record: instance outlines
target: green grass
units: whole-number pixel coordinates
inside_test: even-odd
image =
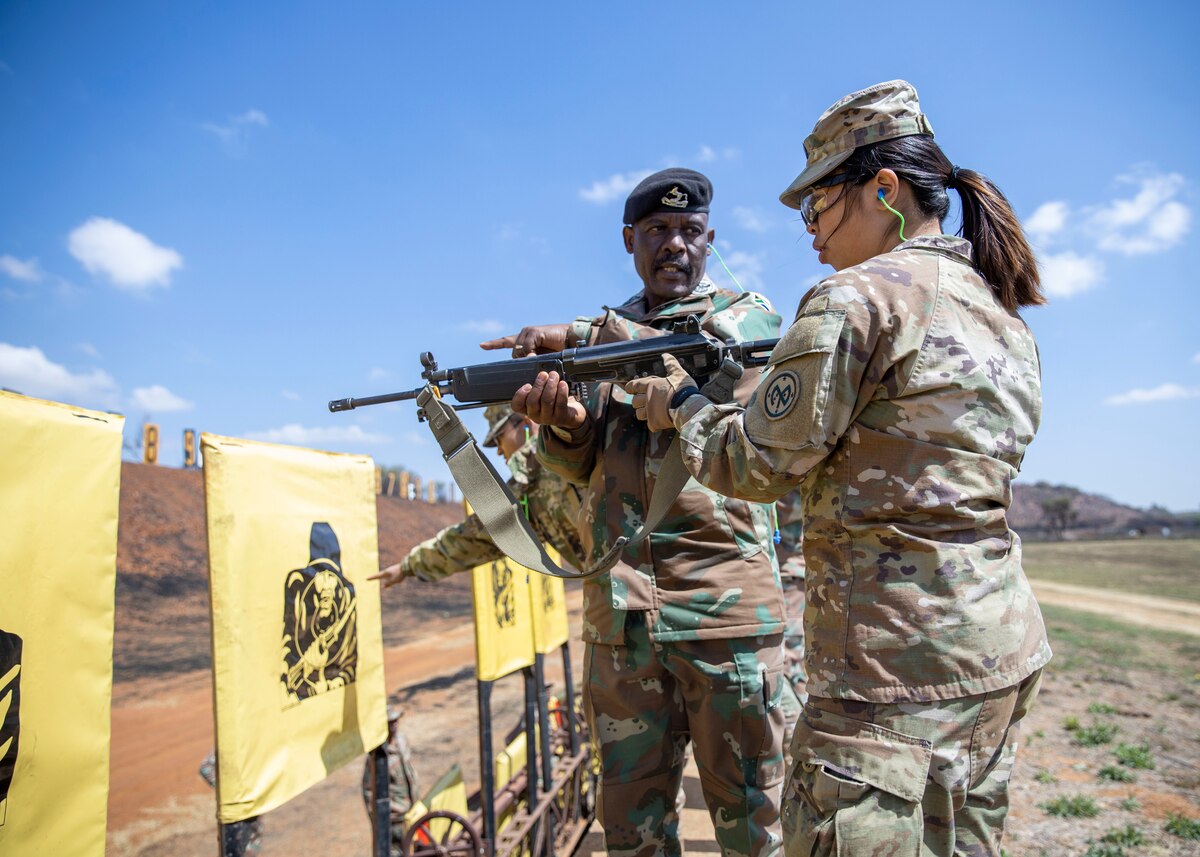
[[[1155,765],[1150,747],[1146,745],[1133,745],[1122,743],[1114,749],[1114,754],[1120,764],[1134,769],[1153,770]]]
[[[1190,635],[1135,626],[1102,615],[1045,604],[1041,606],[1054,656],[1048,668],[1053,672],[1071,673],[1077,670],[1122,670],[1165,674],[1191,681],[1196,677],[1195,663],[1200,660],[1200,639]]]
[[[1108,715],[1115,714],[1117,710],[1115,707],[1105,703],[1097,703],[1095,702],[1088,705],[1088,713],[1096,715]]]
[[[1045,784],[1052,784],[1058,782],[1058,779],[1050,771],[1042,770],[1035,777],[1036,781]]]
[[[1119,728],[1116,724],[1099,723],[1076,729],[1072,740],[1074,744],[1082,746],[1098,746],[1104,744],[1111,743]]]
[[[1126,857],[1126,852],[1122,846],[1108,843],[1100,843],[1096,844],[1092,844],[1083,855],[1083,857]]]
[[[1200,540],[1190,539],[1167,540],[1143,538],[1084,542],[1067,542],[1023,543],[1024,566],[1028,576],[1034,579],[1196,601],[1200,601]]]
[[[1123,782],[1127,783],[1136,781],[1136,775],[1120,765],[1107,765],[1098,771],[1098,778],[1115,782]]]
[[[1164,828],[1167,832],[1185,839],[1194,840],[1200,840],[1200,820],[1194,819],[1190,819],[1181,815],[1171,814]]]
[[[1097,816],[1100,810],[1094,799],[1088,796],[1077,795],[1072,797],[1060,796],[1039,806],[1048,814],[1054,816],[1068,818],[1089,818]]]
[[[1100,842],[1123,846],[1128,846],[1133,847],[1145,844],[1145,838],[1141,831],[1132,825],[1127,825],[1123,828],[1115,828],[1106,833],[1101,839]]]

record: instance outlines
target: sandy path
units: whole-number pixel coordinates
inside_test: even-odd
[[[1200,636],[1200,604],[1192,602],[1132,593],[1118,590],[1094,588],[1030,579],[1039,602],[1105,615],[1138,625]]]

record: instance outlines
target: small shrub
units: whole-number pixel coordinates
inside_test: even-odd
[[[1073,716],[1069,716],[1064,719],[1063,724],[1064,729],[1070,732],[1078,730],[1080,727],[1080,723],[1077,717]]]
[[[1078,728],[1074,733],[1073,743],[1082,746],[1097,746],[1110,743],[1117,732],[1119,727],[1114,724],[1107,724],[1099,723],[1091,726]]]
[[[1099,844],[1091,844],[1087,851],[1084,853],[1083,857],[1126,857],[1126,853],[1123,846],[1105,843]]]
[[[1104,703],[1093,702],[1088,707],[1088,712],[1095,715],[1110,715],[1116,713],[1116,709],[1114,706]]]
[[[1170,692],[1163,697],[1163,701],[1168,702],[1172,702],[1180,700],[1180,695],[1175,692]]]
[[[1121,766],[1117,765],[1108,765],[1100,769],[1098,773],[1098,778],[1116,782],[1136,782],[1136,776],[1132,772]]]
[[[1149,745],[1133,745],[1122,743],[1115,749],[1114,754],[1121,765],[1136,769],[1153,770],[1155,765]]]
[[[1090,796],[1077,795],[1071,797],[1061,796],[1039,806],[1048,814],[1054,816],[1068,818],[1089,818],[1097,816],[1100,811],[1094,800]]]
[[[1044,770],[1038,773],[1034,778],[1039,782],[1045,784],[1052,784],[1057,782],[1057,779],[1050,771]]]
[[[1167,832],[1188,840],[1200,840],[1200,819],[1191,819],[1181,815],[1171,814],[1164,827]]]
[[[1133,796],[1131,795],[1121,800],[1119,804],[1120,809],[1129,812],[1135,812],[1141,809],[1141,803]]]
[[[1127,825],[1123,828],[1114,828],[1107,833],[1101,838],[1101,842],[1122,846],[1139,846],[1145,844],[1145,838],[1139,829],[1131,825]]]

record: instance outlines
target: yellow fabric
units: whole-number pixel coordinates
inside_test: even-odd
[[[243,820],[277,807],[387,738],[379,588],[365,579],[378,569],[374,463],[369,457],[336,454],[216,436],[203,434],[213,637],[214,700],[219,771],[217,816],[222,823]]]
[[[429,791],[423,800],[416,802],[405,815],[404,820],[406,830],[411,830],[429,811],[440,810],[454,812],[463,818],[469,820],[468,800],[466,788],[459,765],[455,762]],[[431,819],[426,832],[434,842],[440,842],[448,830],[451,823],[449,819]]]
[[[495,680],[534,664],[534,655],[529,570],[505,558],[473,568],[472,576],[475,622],[477,679],[487,681]]]
[[[534,641],[535,651],[540,654],[548,654],[557,650],[569,639],[569,630],[563,579],[530,572]],[[557,552],[547,545],[547,552],[555,563],[561,566],[563,561]]]
[[[12,770],[11,781],[0,776],[0,853],[7,857],[58,855],[101,857],[105,853],[112,677],[113,621],[123,417],[0,392],[0,518],[5,536],[0,542],[0,574],[3,578],[0,600],[0,771]]]

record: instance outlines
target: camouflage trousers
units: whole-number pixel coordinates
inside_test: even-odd
[[[803,576],[781,575],[785,605],[786,628],[784,638],[785,667],[782,706],[785,723],[785,764],[790,768],[792,761],[790,750],[791,738],[800,715],[805,697],[806,675],[804,671],[804,632],[803,619],[805,600],[805,585]]]
[[[877,704],[809,697],[793,738],[792,751],[796,758],[784,790],[783,830],[787,857],[817,857],[849,855],[868,857],[951,857],[998,857],[1008,806],[1008,787],[1015,757],[1020,723],[1031,708],[1042,678],[1040,670],[1015,687],[959,699],[915,704]]]
[[[603,828],[608,855],[627,857],[682,854],[676,801],[681,787],[687,744],[691,741],[704,796],[722,855],[769,856],[780,850],[779,804],[782,775],[782,634],[753,638],[668,642],[652,641],[642,613],[628,613],[623,645],[588,644],[585,651],[585,711],[602,766],[596,815]]]

